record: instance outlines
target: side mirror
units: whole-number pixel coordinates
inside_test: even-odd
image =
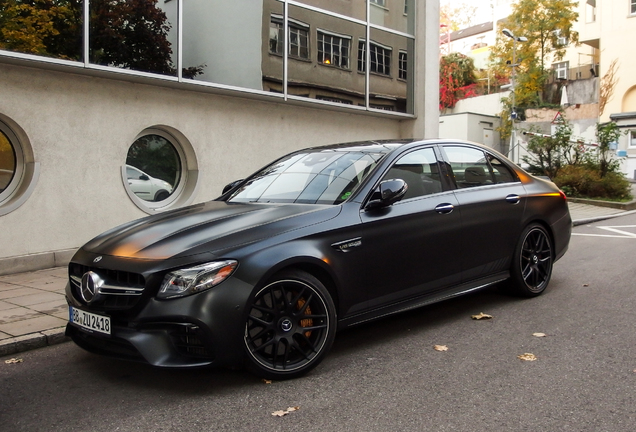
[[[401,179],[389,179],[381,182],[373,193],[370,200],[365,207],[366,210],[381,208],[390,206],[404,197],[408,188],[407,183]]]
[[[148,181],[150,180],[148,176],[144,174],[139,176],[139,179],[143,181]]]
[[[232,189],[244,180],[242,179],[238,179],[240,180],[236,180],[228,184],[224,187],[222,191],[222,195],[223,195]]]

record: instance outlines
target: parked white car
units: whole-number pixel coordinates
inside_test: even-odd
[[[147,201],[161,201],[169,197],[173,190],[173,186],[163,180],[155,178],[142,171],[137,168],[130,165],[126,165],[127,179],[129,185],[132,191],[140,198]]]

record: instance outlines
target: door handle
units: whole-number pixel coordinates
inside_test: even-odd
[[[439,213],[440,214],[449,214],[454,210],[454,206],[452,204],[448,203],[442,203],[444,204],[440,204],[435,207],[435,211]]]
[[[506,197],[506,201],[511,204],[516,204],[520,202],[520,196],[516,194],[510,194]]]

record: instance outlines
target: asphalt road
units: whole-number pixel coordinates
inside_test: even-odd
[[[328,358],[314,371],[303,379],[267,384],[243,371],[215,370],[164,370],[96,357],[69,343],[20,354],[21,363],[6,364],[7,357],[0,359],[0,431],[390,431],[606,431],[611,432],[636,431],[636,335],[635,328],[636,292],[636,214],[575,228],[568,254],[556,264],[550,288],[539,298],[524,300],[509,297],[490,289],[362,326],[339,334]],[[494,316],[491,320],[472,321],[471,315],[483,312]],[[272,412],[300,407],[284,417],[273,417]],[[523,361],[516,357],[525,353],[535,354],[537,361]],[[446,345],[448,351],[435,351],[433,345]],[[545,333],[546,337],[533,337],[536,332]]]

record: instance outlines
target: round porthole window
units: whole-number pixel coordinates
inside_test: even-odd
[[[197,169],[193,151],[186,139],[175,131],[170,132],[161,127],[146,130],[138,135],[128,150],[125,165],[122,169],[122,177],[128,194],[137,206],[148,213],[152,213],[188,203],[196,181]]]
[[[33,190],[39,171],[39,165],[33,161],[33,156],[26,135],[19,126],[5,117],[0,115],[0,215],[6,214],[14,210],[24,203]]]

